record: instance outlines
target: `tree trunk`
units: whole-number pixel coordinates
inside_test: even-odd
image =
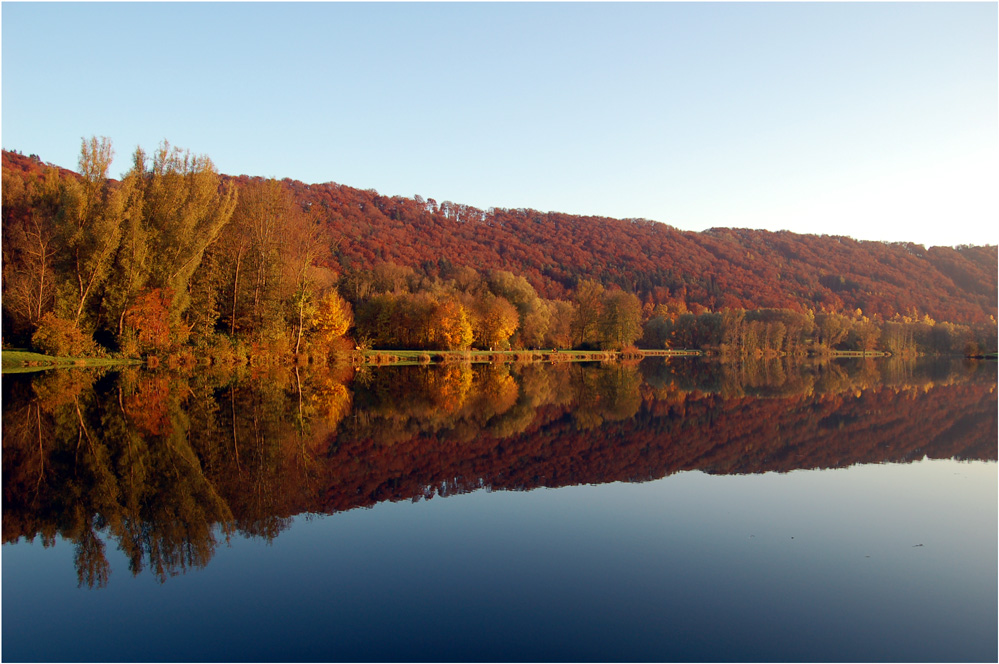
[[[300,298],[299,307],[299,314],[298,327],[295,351],[296,355],[298,354],[300,345],[303,327],[304,307],[304,292]]]
[[[231,316],[230,327],[230,336],[234,336],[234,331],[236,311],[238,288],[238,283],[242,254],[242,250],[241,248],[237,255],[237,256],[234,280]]]

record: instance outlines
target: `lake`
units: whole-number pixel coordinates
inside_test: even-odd
[[[187,374],[139,369],[54,371],[3,376],[2,658],[8,661],[995,661],[997,650],[997,374],[995,362],[868,360],[728,364],[694,358],[647,358],[639,363],[447,365],[323,369],[201,367]]]

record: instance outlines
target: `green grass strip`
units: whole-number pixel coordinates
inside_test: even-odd
[[[23,373],[58,368],[115,366],[141,364],[141,360],[130,359],[98,358],[56,357],[22,350],[2,350],[2,373]]]

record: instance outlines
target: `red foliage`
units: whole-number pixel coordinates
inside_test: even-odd
[[[643,302],[655,304],[681,301],[690,311],[730,309],[785,308],[800,311],[863,311],[865,315],[889,319],[896,314],[927,314],[935,320],[959,323],[989,323],[989,316],[997,317],[999,253],[996,246],[924,247],[908,242],[889,243],[854,240],[848,237],[739,229],[713,229],[703,232],[684,232],[667,225],[643,219],[615,219],[522,209],[480,208],[416,197],[386,196],[333,183],[309,185],[287,179],[282,182],[296,203],[314,212],[337,249],[329,267],[338,272],[370,268],[382,261],[408,266],[427,276],[449,278],[458,266],[470,266],[480,271],[506,270],[526,278],[542,297],[567,299],[581,279],[592,279],[636,293]],[[4,151],[3,169],[26,175],[42,171],[40,160]],[[230,180],[244,185],[254,178],[239,176]]]
[[[143,351],[164,349],[170,346],[170,327],[169,306],[172,295],[167,289],[154,289],[136,298],[135,302],[125,313],[125,325],[136,332],[139,346]]]
[[[868,315],[927,314],[940,321],[976,323],[997,315],[997,246],[924,249],[916,244],[858,241],[847,237],[738,229],[714,229],[700,233],[684,232],[664,224],[640,219],[624,220],[528,210],[491,209],[487,211],[456,204],[387,196],[332,183],[309,185],[285,179],[285,184],[303,205],[318,211],[330,234],[341,239],[336,256],[340,269],[369,268],[379,260],[410,266],[428,275],[446,277],[455,266],[466,265],[480,270],[501,269],[526,277],[543,297],[566,298],[580,279],[597,279],[607,286],[615,284],[656,305],[680,297],[691,308],[777,308],[850,311],[860,308]]]
[[[19,153],[2,150],[2,167],[4,171],[9,171],[16,172],[25,176],[29,175],[40,176],[44,174],[45,168],[54,165],[43,162],[36,155],[26,156]],[[72,171],[61,167],[56,167],[61,177],[79,178],[79,175]]]

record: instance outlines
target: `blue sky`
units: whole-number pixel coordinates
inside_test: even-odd
[[[999,243],[999,17],[996,3],[495,3],[106,3],[2,3],[2,145],[74,168],[82,136],[107,135],[116,145],[115,177],[125,171],[136,145],[151,150],[162,140],[210,156],[222,172],[341,183],[386,194],[425,197],[475,205],[655,219],[689,231],[718,226],[765,228],[941,245]]]

